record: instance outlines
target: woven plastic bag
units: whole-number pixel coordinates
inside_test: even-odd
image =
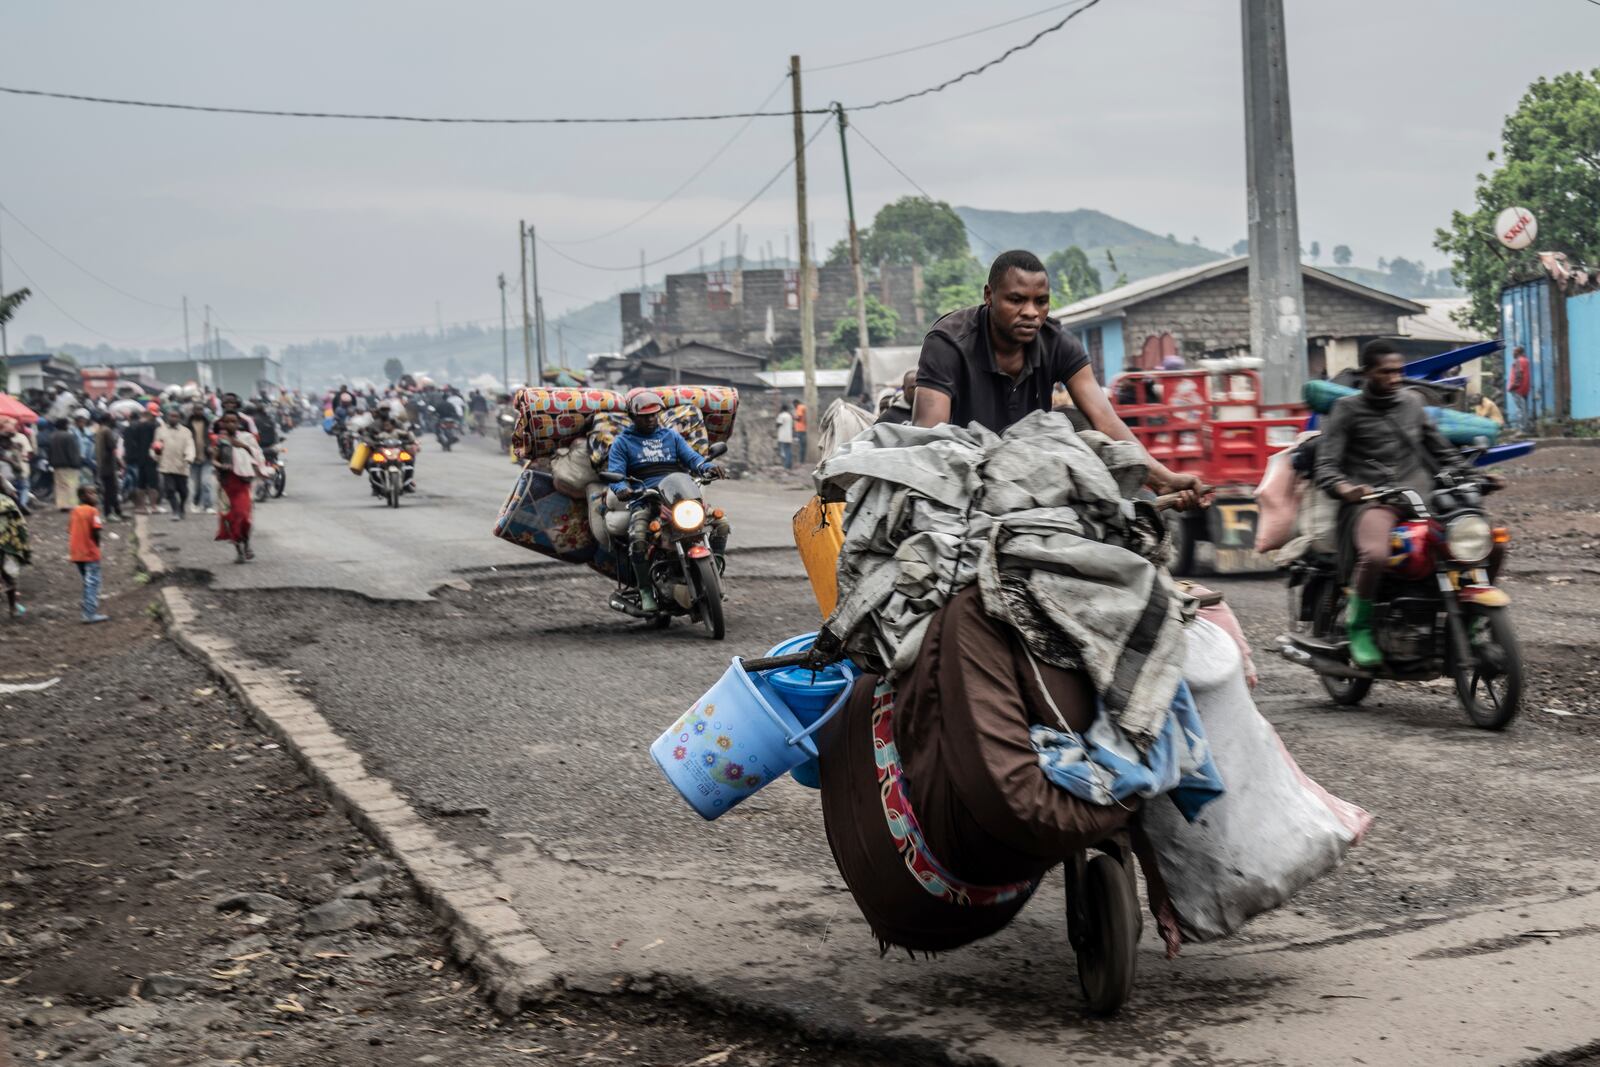
[[[1186,822],[1173,804],[1146,804],[1141,818],[1186,941],[1205,942],[1232,935],[1254,916],[1281,906],[1306,885],[1335,870],[1368,829],[1372,817],[1359,807],[1333,796],[1304,774],[1287,751],[1272,726],[1257,710],[1246,687],[1239,650],[1233,639],[1217,626],[1200,619],[1187,628],[1188,649],[1183,669],[1204,725],[1214,763],[1228,791],[1208,805],[1194,823]]]

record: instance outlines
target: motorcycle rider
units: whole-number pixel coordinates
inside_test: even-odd
[[[397,419],[391,408],[385,405],[379,407],[371,417],[371,421],[362,431],[362,441],[373,449],[380,448],[383,441],[398,441],[401,449],[415,456],[419,450],[416,436],[405,423]],[[415,461],[405,464],[406,491],[415,490]],[[379,492],[374,488],[375,495]]]
[[[1420,393],[1402,387],[1404,361],[1396,346],[1380,339],[1369,342],[1361,351],[1362,392],[1337,400],[1323,426],[1317,445],[1314,479],[1317,488],[1342,501],[1339,516],[1340,573],[1353,575],[1346,620],[1351,661],[1365,670],[1380,666],[1383,659],[1372,628],[1373,603],[1390,555],[1391,530],[1402,520],[1395,508],[1363,499],[1380,486],[1413,489],[1426,501],[1435,487],[1435,474],[1447,470],[1462,478],[1484,481],[1491,490],[1504,484],[1496,472],[1477,474],[1429,419]],[[1487,563],[1491,578],[1497,572],[1502,552],[1497,544]]]
[[[615,437],[608,456],[607,471],[631,478],[630,487],[654,488],[676,467],[696,475],[725,476],[725,469],[697,453],[676,429],[660,425],[660,416],[666,407],[660,395],[650,390],[642,390],[629,399],[628,408],[633,423]],[[606,507],[609,512],[625,506],[629,512],[629,558],[637,580],[641,611],[652,612],[657,610],[647,563],[649,511],[637,492],[625,503],[613,488],[607,494]],[[713,553],[720,558],[726,546],[728,528],[725,520],[713,520],[709,538]]]

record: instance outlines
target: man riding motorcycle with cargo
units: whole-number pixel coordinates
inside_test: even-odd
[[[361,441],[371,449],[378,449],[384,441],[398,441],[401,449],[415,456],[419,450],[418,440],[407,424],[399,420],[388,406],[380,406],[375,414],[370,416],[371,422],[361,431]],[[414,462],[405,464],[406,491],[415,491],[415,469]],[[360,470],[353,469],[353,473],[360,474]]]
[[[1476,472],[1430,420],[1420,394],[1402,387],[1404,360],[1393,344],[1375,339],[1361,350],[1362,392],[1338,400],[1323,425],[1317,442],[1314,480],[1317,488],[1342,501],[1338,522],[1341,573],[1352,573],[1346,621],[1351,661],[1365,670],[1380,666],[1384,660],[1373,629],[1373,603],[1391,554],[1391,532],[1402,519],[1394,508],[1365,499],[1378,487],[1409,488],[1427,501],[1435,487],[1435,474],[1446,469],[1459,477],[1482,482],[1488,490],[1502,487],[1503,479],[1495,472]],[[1487,562],[1491,580],[1498,573],[1504,547],[1496,543]]]
[[[666,404],[658,393],[642,389],[627,402],[632,424],[616,436],[608,454],[607,471],[628,477],[628,489],[653,488],[668,475],[682,469],[694,475],[725,476],[725,469],[700,455],[677,430],[659,423]],[[650,509],[636,492],[625,502],[614,489],[607,491],[606,506],[608,514],[618,514],[625,506],[628,513],[627,533],[629,548],[629,559],[638,584],[641,611],[657,611],[647,559]],[[727,520],[708,518],[710,547],[717,558],[722,558],[729,535]],[[615,535],[617,526],[608,523]]]

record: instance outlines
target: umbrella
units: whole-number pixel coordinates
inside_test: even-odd
[[[0,393],[0,416],[9,416],[18,420],[24,424],[31,424],[38,421],[39,415],[15,397],[6,393]]]

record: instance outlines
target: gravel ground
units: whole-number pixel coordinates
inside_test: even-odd
[[[250,725],[232,699],[161,634],[125,538],[107,538],[105,626],[78,624],[76,573],[64,561],[64,523],[43,512],[31,523],[37,564],[23,573],[28,620],[0,628],[6,652],[0,683],[59,681],[46,691],[0,694],[0,954],[0,1062],[29,1061],[131,1065],[254,1063],[317,1067],[321,1065],[609,1063],[672,1064],[869,1064],[881,1060],[644,996],[567,999],[508,1020],[489,1011],[471,977],[451,963],[433,918],[374,848],[310,786],[292,760]]]

